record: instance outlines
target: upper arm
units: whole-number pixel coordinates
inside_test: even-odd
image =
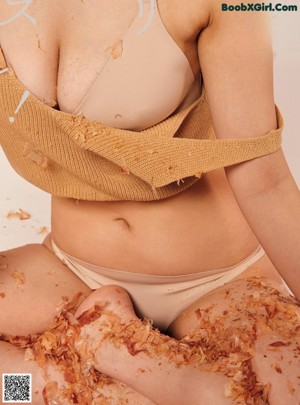
[[[217,138],[232,138],[253,137],[263,135],[276,127],[276,118],[273,94],[273,57],[269,22],[267,13],[262,11],[254,12],[221,11],[221,0],[215,0],[211,2],[210,24],[199,34],[198,45],[199,59],[205,87]]]

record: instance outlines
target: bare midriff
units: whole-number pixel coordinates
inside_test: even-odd
[[[189,189],[173,197],[163,200],[151,202],[93,202],[56,198],[52,199],[52,238],[60,248],[75,257],[87,262],[104,267],[140,273],[160,275],[176,275],[201,272],[235,265],[254,251],[258,244],[236,203],[229,186],[223,168],[205,175],[202,179]]]
[[[205,175],[193,186],[173,197],[154,202],[92,202],[52,197],[52,236],[58,247],[76,258],[102,267],[158,275],[188,274],[231,266],[237,264],[255,250],[258,243],[242,215],[231,191],[223,169]],[[18,25],[8,24],[1,28],[0,45],[19,79],[28,90],[42,101],[56,100],[62,111],[72,112],[81,102],[105,63],[104,58],[105,53],[128,28],[138,12],[138,3],[133,0],[90,2],[65,0],[61,2],[33,2],[26,12],[39,22],[34,25],[24,16],[17,21]],[[182,1],[158,0],[160,16],[166,28],[164,36],[170,35],[186,57],[196,78],[200,73],[197,45],[198,33],[208,25],[210,2],[191,2],[191,7],[184,7]],[[12,17],[12,8],[8,5],[3,12],[3,21]],[[156,83],[163,95],[168,94],[170,90]],[[160,61],[163,67],[168,60],[165,52]],[[167,75],[173,74],[173,68]],[[144,79],[148,80],[147,71]]]

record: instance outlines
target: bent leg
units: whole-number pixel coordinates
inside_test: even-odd
[[[247,352],[251,355],[252,361],[248,368],[249,373],[253,369],[259,381],[269,390],[268,400],[272,404],[281,405],[285,404],[298,405],[300,397],[299,363],[300,319],[299,307],[295,301],[289,298],[278,274],[266,256],[265,256],[254,265],[234,280],[201,298],[181,314],[172,324],[169,329],[170,334],[179,339],[186,335],[190,334],[189,340],[207,340],[226,351],[239,352]]]
[[[76,314],[82,326],[77,346],[81,358],[94,359],[94,366],[100,371],[119,380],[132,387],[159,405],[183,405],[210,404],[219,405],[232,404],[232,400],[224,397],[224,387],[229,380],[220,373],[211,373],[206,371],[206,365],[201,369],[196,365],[185,361],[189,353],[189,349],[183,346],[176,340],[162,334],[157,330],[152,329],[149,323],[139,320],[134,313],[130,299],[127,293],[119,287],[111,286],[94,291],[80,307]]]
[[[67,387],[63,375],[59,370],[53,367],[47,369],[47,378],[45,375],[45,371],[40,369],[36,362],[32,360],[28,360],[24,361],[24,351],[17,348],[8,343],[0,341],[0,346],[1,372],[6,373],[19,374],[30,373],[32,376],[32,405],[40,405],[45,403],[49,404],[70,405],[76,403],[83,405],[90,405],[92,400],[76,402],[76,397],[69,398],[60,394],[60,389]],[[119,405],[123,404],[138,405],[154,405],[154,403],[136,392],[132,389],[121,383],[108,378],[106,384],[103,375],[103,379],[95,389],[95,392],[92,393],[94,400],[93,404],[98,405],[106,404],[107,405]],[[0,384],[0,394],[2,399],[2,384]]]
[[[15,335],[20,336],[44,331],[58,313],[63,302],[63,297],[71,298],[75,293],[80,292],[88,294],[90,290],[75,276],[43,245],[31,244],[6,251],[0,253],[0,336]],[[39,405],[43,402],[42,393],[45,382],[40,369],[34,361],[25,361],[25,351],[15,347],[8,343],[0,340],[0,373],[32,373],[33,390],[32,394],[33,404]]]
[[[0,334],[25,335],[32,333],[44,331],[58,313],[64,297],[71,299],[78,291],[88,294],[91,290],[57,259],[45,246],[36,244],[31,244],[0,253]]]
[[[284,295],[280,280],[265,257],[240,277],[200,299],[174,322],[169,331],[179,338],[189,333],[191,334],[179,343],[173,339],[163,335],[135,317],[128,296],[127,301],[121,298],[124,293],[119,287],[115,292],[106,288],[94,292],[86,302],[87,307],[99,302],[105,306],[99,322],[93,318],[93,311],[89,313],[82,330],[82,341],[97,342],[88,349],[94,357],[94,363],[98,370],[120,380],[133,387],[159,404],[194,404],[198,402],[220,404],[231,403],[237,388],[241,389],[240,396],[248,400],[263,400],[267,395],[271,404],[289,403],[298,404],[297,394],[298,377],[295,373],[297,366],[294,355],[299,334],[299,313],[294,303]],[[279,375],[276,386],[272,370]],[[253,367],[261,383],[256,383]],[[281,369],[275,362],[282,359]],[[268,384],[272,385],[268,396]],[[189,386],[188,392],[182,389]],[[274,288],[282,289],[281,293]],[[106,311],[111,312],[108,317]]]
[[[24,336],[43,333],[53,323],[54,319],[60,312],[67,299],[71,299],[79,292],[86,295],[90,293],[90,289],[69,270],[66,266],[61,263],[51,251],[42,245],[32,244],[7,251],[0,254],[0,373],[31,373],[33,386],[32,397],[34,405],[40,405],[44,403],[43,392],[46,382],[52,380],[56,382],[59,387],[64,387],[65,383],[63,375],[54,365],[39,367],[36,361],[30,360],[25,360],[25,351],[1,339],[7,339],[11,336]],[[143,397],[121,383],[110,380],[109,385],[102,384],[96,388],[102,402],[111,405],[119,405],[124,402],[134,405],[152,405],[151,401]],[[60,400],[60,405],[72,403],[67,400]],[[47,394],[52,395],[51,389]]]

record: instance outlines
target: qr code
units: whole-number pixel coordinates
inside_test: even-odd
[[[2,397],[3,403],[13,403],[18,402],[27,403],[31,403],[31,392],[32,378],[31,374],[3,374],[2,379],[2,390],[3,392]]]

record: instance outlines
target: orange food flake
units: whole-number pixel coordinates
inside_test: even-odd
[[[27,220],[31,218],[31,215],[27,212],[20,208],[18,211],[9,211],[6,216],[8,219],[17,218],[20,220]]]
[[[25,276],[23,272],[20,272],[16,270],[15,270],[11,273],[11,277],[15,280],[17,284],[21,285],[25,284]]]

